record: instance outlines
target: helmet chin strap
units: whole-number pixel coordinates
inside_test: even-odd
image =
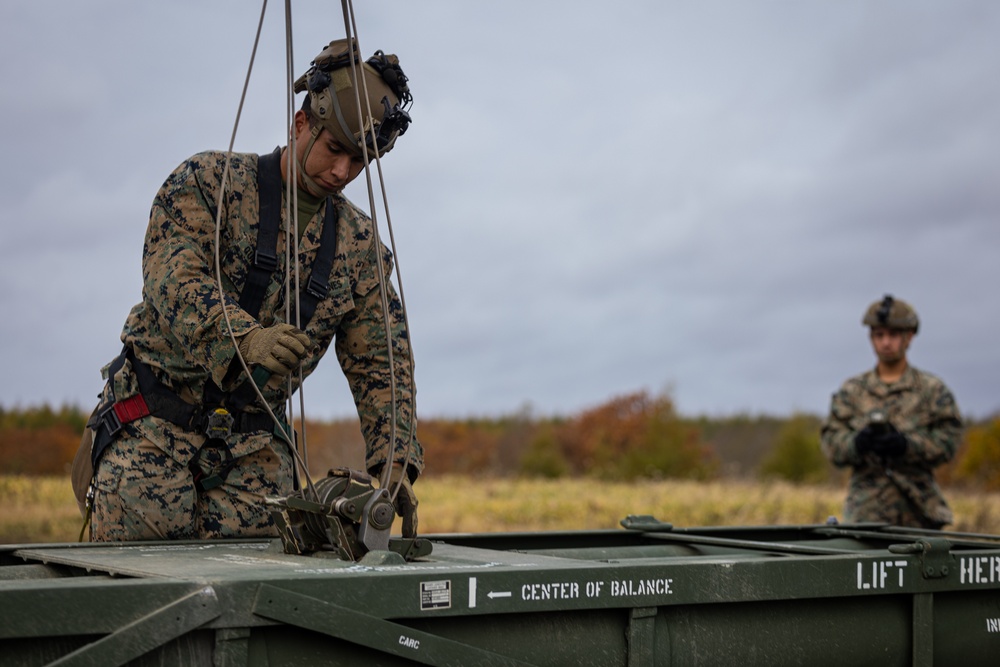
[[[318,183],[307,174],[305,167],[305,163],[322,129],[318,124],[311,127],[310,137],[305,150],[301,159],[296,155],[296,160],[298,169],[298,173],[302,180],[305,187],[312,195],[320,197],[327,197],[335,194],[339,191],[325,188]]]

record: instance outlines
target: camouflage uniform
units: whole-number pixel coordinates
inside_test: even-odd
[[[127,423],[106,451],[95,472],[92,540],[207,538],[271,533],[273,529],[261,497],[292,492],[293,460],[287,444],[271,432],[234,433],[227,441],[236,464],[223,485],[198,494],[188,467],[207,439],[202,433],[188,431],[155,416]],[[200,404],[209,378],[228,393],[245,379],[245,374],[228,373],[235,354],[219,298],[214,267],[215,225],[218,189],[226,154],[208,151],[189,158],[170,175],[154,199],[143,254],[143,300],[130,311],[122,335],[122,340],[159,380],[187,403]],[[372,220],[340,194],[333,196],[337,223],[337,241],[329,292],[304,331],[318,349],[301,363],[302,376],[308,376],[332,344],[354,396],[366,445],[368,471],[377,472],[387,461],[391,419],[389,365]],[[233,154],[221,218],[221,263],[227,312],[236,338],[258,325],[267,326],[284,321],[285,206],[277,245],[278,269],[271,277],[257,320],[238,307],[239,295],[253,261],[258,229],[257,155]],[[389,302],[397,397],[397,428],[392,460],[403,461],[409,439],[412,405],[407,332],[404,327],[400,302],[388,279],[392,255],[382,246]],[[307,280],[318,248],[326,204],[322,205],[302,232],[299,257],[301,282]],[[109,399],[112,385],[118,402],[137,393],[139,384],[129,362],[106,385],[103,400]],[[282,410],[286,387],[265,387],[264,396],[276,414]],[[415,440],[410,457],[411,480],[422,470],[422,450]]]
[[[848,380],[833,397],[829,416],[822,426],[821,443],[824,453],[835,466],[853,468],[844,514],[848,521],[870,521],[925,528],[939,528],[952,522],[952,514],[934,479],[933,469],[952,459],[960,442],[961,424],[959,412],[952,394],[939,378],[908,366],[899,381],[885,384],[874,369]],[[906,453],[896,459],[883,460],[874,454],[858,455],[854,441],[856,434],[868,424],[871,413],[877,410],[884,412],[889,422],[905,436],[908,443]]]

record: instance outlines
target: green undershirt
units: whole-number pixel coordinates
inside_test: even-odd
[[[325,197],[316,197],[300,188],[297,190],[298,236],[300,241],[305,229],[311,219],[318,211]]]

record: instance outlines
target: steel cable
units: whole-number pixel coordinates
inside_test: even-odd
[[[295,110],[291,1],[285,0],[286,93],[289,134],[287,162],[290,173],[286,183],[286,234],[285,319],[291,322],[292,277],[296,286],[300,281],[298,225],[298,188],[291,186],[297,182],[296,140],[293,124]],[[392,330],[374,191],[364,121],[360,127],[361,144],[373,231],[389,371],[391,421],[387,456],[380,482],[381,488],[388,488],[396,443],[399,400],[392,340]],[[240,352],[227,307],[222,281],[220,254],[222,203],[228,177],[234,143],[258,47],[268,0],[264,0],[248,68],[230,141],[217,197],[218,206],[215,224],[215,271],[224,320],[238,360],[247,378],[251,375],[248,365]],[[260,389],[251,381],[258,400],[288,441],[297,466],[303,471],[307,487],[315,499],[319,497],[309,472],[305,414],[304,380],[300,366],[299,377],[300,428],[302,435],[302,454],[298,451],[293,424],[293,402],[291,398],[291,377],[288,381],[288,424],[291,432],[284,432],[284,426],[265,399]],[[373,140],[374,155],[392,254],[395,258],[403,327],[409,333],[409,326],[401,273],[377,142]],[[403,472],[391,496],[394,501],[406,477],[411,460],[417,422],[415,376],[413,358],[412,339],[408,334],[407,359],[410,375],[410,415],[409,434],[402,464]],[[362,65],[352,57],[350,69],[358,119],[373,119]],[[361,52],[352,0],[341,0],[346,37],[353,38]],[[295,314],[296,327],[301,324],[300,306],[296,297]],[[361,96],[365,97],[366,115],[361,110]],[[286,268],[294,265],[291,276]]]

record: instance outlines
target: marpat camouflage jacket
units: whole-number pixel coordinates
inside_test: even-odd
[[[824,453],[835,466],[853,468],[845,513],[849,521],[880,521],[920,527],[939,527],[952,521],[952,515],[934,479],[933,469],[953,458],[960,443],[961,419],[954,397],[942,381],[932,375],[909,366],[898,381],[888,384],[881,381],[874,369],[847,380],[832,398],[830,414],[822,426],[821,443]],[[877,410],[884,412],[889,422],[905,436],[908,442],[907,452],[897,459],[885,461],[873,454],[858,456],[854,442],[855,435],[869,423],[871,413]]]
[[[218,190],[226,159],[225,152],[204,152],[185,160],[165,181],[153,203],[143,251],[143,300],[130,311],[121,338],[161,381],[189,403],[200,403],[209,378],[229,392],[246,377],[226,378],[235,354],[217,287],[214,253]],[[354,397],[366,445],[366,461],[370,472],[386,463],[392,415],[389,364],[372,220],[340,194],[331,199],[337,211],[337,243],[328,296],[321,301],[305,331],[319,350],[302,363],[303,377],[310,374],[332,344]],[[219,231],[225,304],[234,335],[238,338],[258,324],[265,327],[285,320],[286,209],[283,201],[277,251],[279,266],[272,276],[257,320],[238,307],[241,289],[252,266],[258,227],[257,155],[232,154]],[[403,461],[409,439],[413,402],[409,361],[409,337],[403,321],[401,304],[390,280],[392,254],[381,244],[388,301],[397,398],[395,461]],[[304,229],[299,245],[299,283],[307,281],[319,244],[326,206],[325,202]],[[134,375],[127,371],[113,383],[118,401],[138,392]],[[412,478],[423,468],[422,448],[414,439],[410,460]],[[265,389],[264,397],[276,411],[284,400],[284,387]],[[189,460],[194,451],[167,452],[179,461]],[[236,442],[233,455],[248,453]]]

